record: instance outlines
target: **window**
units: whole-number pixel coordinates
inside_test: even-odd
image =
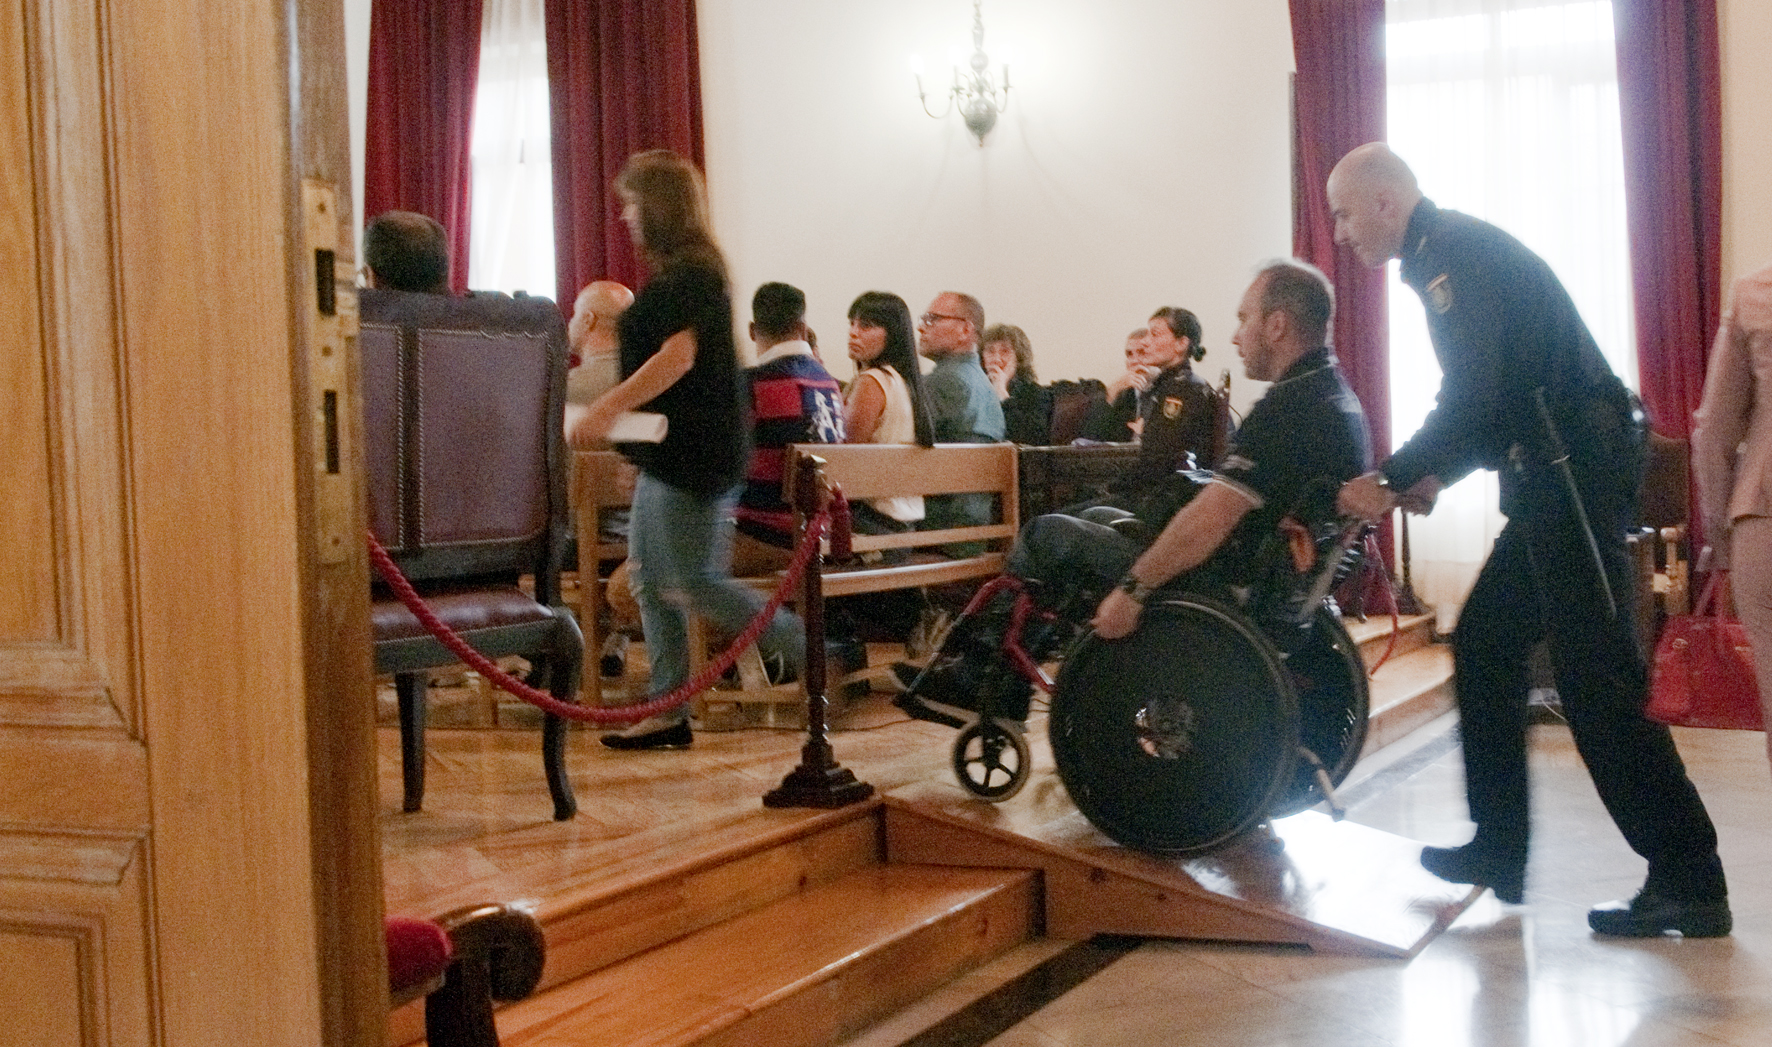
[[[469,287],[480,290],[521,291],[554,298],[556,290],[550,123],[543,0],[486,0],[475,105],[472,153],[472,193],[468,272]]]
[[[1633,319],[1612,11],[1610,0],[1388,0],[1386,41],[1388,141],[1416,172],[1426,194],[1438,204],[1496,223],[1541,255],[1561,278],[1616,373],[1636,386]],[[1501,526],[1494,474],[1481,472],[1444,493],[1432,517],[1410,519],[1416,594],[1442,612],[1441,628],[1447,628]],[[1398,446],[1420,426],[1440,380],[1417,295],[1402,284],[1392,267],[1389,287],[1393,432]]]

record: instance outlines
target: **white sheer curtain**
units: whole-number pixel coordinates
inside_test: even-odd
[[[1438,204],[1494,222],[1540,254],[1560,277],[1613,367],[1630,386],[1637,383],[1611,0],[1387,0],[1388,142],[1416,171],[1424,192]],[[1495,474],[1481,471],[1443,493],[1431,517],[1409,517],[1415,591],[1450,627],[1501,525]],[[1393,434],[1399,447],[1424,420],[1440,380],[1419,301],[1391,267],[1390,289]]]
[[[472,151],[472,198],[468,285],[477,290],[524,291],[553,298],[556,288],[549,113],[543,0],[485,0]]]

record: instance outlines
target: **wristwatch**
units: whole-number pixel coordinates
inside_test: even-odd
[[[1121,580],[1118,585],[1119,591],[1123,592],[1134,602],[1142,605],[1157,587],[1142,582],[1129,571]]]

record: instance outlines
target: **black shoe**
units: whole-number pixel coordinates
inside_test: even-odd
[[[693,738],[691,726],[686,719],[664,726],[656,726],[656,717],[634,725],[625,731],[603,735],[600,740],[604,746],[617,750],[677,750],[691,748]]]
[[[975,722],[987,708],[993,719],[1018,723],[1025,722],[1030,709],[1032,686],[1009,666],[1000,662],[983,668],[975,660],[949,659],[922,671],[900,663],[893,671],[906,686],[905,692],[894,697],[894,704],[916,718],[961,728]]]
[[[911,693],[901,693],[892,698],[893,704],[913,718],[954,728],[961,728],[977,719],[976,714],[963,718],[937,703],[931,703]]]
[[[1523,902],[1524,860],[1509,860],[1495,857],[1471,844],[1452,848],[1424,847],[1419,860],[1423,868],[1438,877],[1452,883],[1466,883],[1490,888],[1498,900],[1510,904],[1519,904]]]
[[[1732,929],[1732,916],[1726,900],[1703,901],[1670,897],[1646,887],[1629,902],[1617,901],[1594,907],[1588,914],[1589,927],[1598,934],[1622,937],[1656,937],[1675,931],[1686,937],[1704,938],[1728,936]]]
[[[599,658],[599,667],[601,675],[605,677],[620,677],[624,675],[626,658],[630,640],[625,633],[616,632],[609,635],[603,643]]]

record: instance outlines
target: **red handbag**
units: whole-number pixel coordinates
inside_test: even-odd
[[[1716,591],[1726,572],[1716,571],[1712,575],[1691,615],[1669,617],[1655,647],[1646,714],[1647,718],[1671,725],[1722,729],[1765,730],[1752,650],[1741,622],[1718,613],[1715,606]]]

